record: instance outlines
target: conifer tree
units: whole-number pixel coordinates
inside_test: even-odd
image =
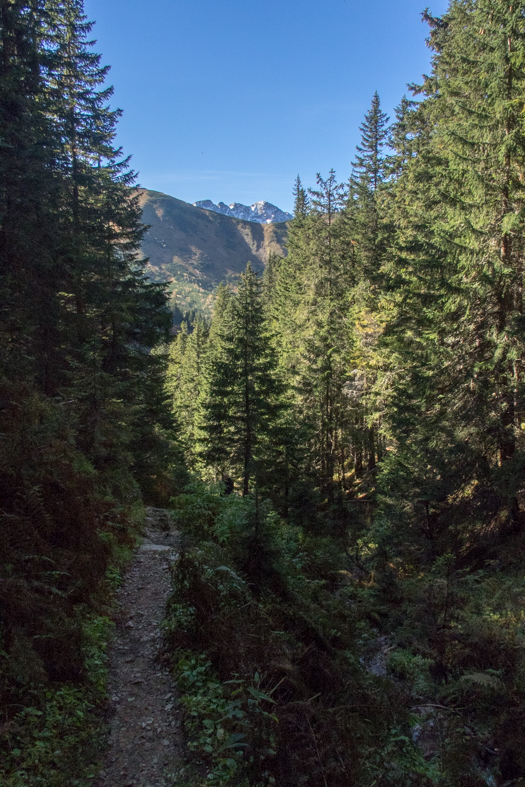
[[[42,45],[46,15],[43,2],[20,2],[1,2],[0,33],[1,58],[0,65],[0,254],[2,262],[0,269],[0,327],[3,361],[8,374],[19,380],[22,373],[29,379],[37,377],[46,390],[51,392],[50,369],[59,363],[56,358],[61,307],[59,293],[62,288],[63,272],[54,254],[59,222],[56,200],[57,186],[53,173],[56,168],[56,134],[49,117],[45,87],[45,75],[52,58]]]
[[[79,0],[0,0],[0,433],[0,507],[3,527],[0,542],[0,629],[2,637],[2,666],[14,656],[17,671],[16,651],[27,654],[28,680],[9,687],[11,708],[34,702],[47,673],[52,680],[82,681],[82,658],[77,609],[91,603],[111,557],[113,544],[128,537],[131,507],[140,500],[139,484],[156,503],[173,492],[165,467],[173,460],[171,420],[163,392],[164,359],[150,350],[168,340],[171,322],[163,288],[147,282],[138,248],[144,231],[129,166],[113,144],[118,113],[106,106],[111,92],[100,87],[108,74],[86,39],[90,30]],[[2,708],[7,708],[4,686],[0,686]]]
[[[179,363],[176,382],[173,387],[173,407],[180,426],[180,435],[187,464],[190,469],[195,469],[197,461],[197,445],[198,439],[196,422],[198,409],[205,378],[204,372],[208,349],[208,326],[201,317],[197,317],[192,326],[192,331],[188,335],[185,322],[176,342],[182,350]]]
[[[389,119],[381,109],[379,96],[376,91],[361,128],[361,143],[358,147],[350,180],[349,197],[343,214],[352,249],[352,279],[351,312],[355,328],[356,352],[354,360],[354,370],[350,386],[354,406],[352,438],[356,476],[360,477],[366,468],[371,471],[382,453],[382,440],[374,391],[377,381],[377,364],[375,346],[381,330],[377,315],[381,281],[380,272],[384,260],[390,232],[384,209],[389,163],[387,148],[390,134]]]
[[[326,491],[331,491],[336,471],[344,484],[345,442],[342,433],[344,402],[343,389],[346,370],[345,358],[348,348],[347,322],[348,245],[342,232],[341,209],[344,203],[344,188],[335,180],[335,174],[332,170],[326,180],[317,175],[318,190],[310,190],[311,207],[309,212],[295,229],[297,237],[290,249],[289,266],[295,274],[298,297],[298,308],[292,319],[291,331],[296,348],[293,381],[297,391],[297,405],[301,411],[303,420],[310,426],[311,456],[321,485]]]
[[[299,176],[297,176],[294,186],[293,192],[294,198],[294,219],[299,220],[307,215],[309,206],[308,192],[303,187]]]
[[[279,276],[279,271],[283,258],[275,253],[271,252],[270,253],[262,275],[263,299],[266,307],[271,308],[271,304],[274,297],[277,283]]]
[[[209,329],[206,353],[202,369],[202,378],[200,382],[200,391],[194,415],[197,460],[206,468],[213,468],[213,476],[219,475],[224,477],[226,473],[226,452],[222,437],[227,410],[226,397],[215,397],[213,407],[213,419],[210,419],[210,390],[215,377],[215,370],[226,357],[229,338],[229,318],[232,293],[228,287],[221,283],[217,289],[212,320]]]
[[[311,306],[314,316],[312,334],[306,345],[307,368],[303,378],[307,391],[317,399],[317,417],[318,448],[321,460],[321,475],[329,491],[337,471],[344,488],[346,449],[344,431],[346,401],[344,390],[348,368],[347,363],[351,338],[348,319],[349,248],[343,229],[340,211],[346,196],[342,186],[335,181],[335,174],[332,170],[326,182],[318,175],[318,190],[311,192],[313,215],[313,266],[314,285],[311,295]]]
[[[357,153],[350,180],[350,189],[348,210],[352,215],[352,231],[356,245],[360,278],[371,284],[377,276],[384,250],[384,230],[381,225],[380,205],[381,191],[386,179],[386,147],[389,136],[389,117],[381,110],[379,95],[375,92],[370,109],[366,114],[361,129],[361,145],[357,146]]]
[[[303,218],[300,214],[290,222],[287,245],[289,253],[279,263],[278,270],[271,289],[271,297],[267,304],[266,310],[274,342],[275,349],[278,354],[279,365],[288,382],[292,384],[298,365],[303,332],[304,312],[305,272],[308,262],[307,240],[304,230]]]
[[[64,328],[70,338],[67,362],[79,371],[73,376],[83,427],[82,436],[84,449],[97,466],[112,464],[123,469],[128,461],[128,451],[146,441],[154,445],[155,419],[167,421],[170,408],[159,393],[162,389],[162,373],[157,374],[156,368],[163,365],[160,355],[150,355],[150,348],[168,339],[171,322],[162,285],[149,283],[144,273],[144,263],[137,254],[144,231],[138,197],[129,190],[135,179],[128,162],[113,145],[120,110],[111,110],[107,103],[112,93],[112,88],[101,88],[109,68],[100,66],[100,56],[92,52],[87,38],[93,26],[86,21],[81,0],[55,0],[50,6],[47,32],[53,56],[46,78],[49,111],[58,137],[57,157],[61,205],[61,226],[56,241],[56,256],[61,259],[64,274],[63,295],[69,306],[64,315]],[[118,409],[127,427],[116,442],[110,434],[112,421]]]
[[[280,386],[278,381],[276,360],[266,334],[263,310],[262,283],[249,263],[241,278],[238,294],[229,301],[221,318],[221,324],[215,335],[221,344],[210,359],[209,381],[203,405],[201,426],[204,436],[203,456],[207,462],[216,465],[222,473],[241,476],[242,493],[245,497],[257,481],[264,458],[264,444],[270,437],[273,422],[280,410]]]
[[[360,126],[361,136],[361,145],[356,146],[358,153],[353,164],[352,180],[356,186],[364,185],[371,193],[375,193],[380,187],[384,179],[384,167],[385,155],[384,148],[389,136],[388,117],[381,109],[379,95],[376,90],[372,99],[370,110],[366,113],[364,121]]]
[[[391,266],[395,311],[386,335],[390,352],[404,371],[395,386],[395,425],[400,461],[413,469],[414,494],[409,483],[403,492],[426,502],[413,519],[429,539],[465,538],[478,520],[498,519],[504,526],[518,527],[521,517],[516,498],[516,482],[523,464],[519,419],[522,384],[519,370],[524,351],[521,337],[523,232],[522,228],[524,124],[519,102],[524,87],[522,7],[509,3],[481,2],[454,2],[441,20],[425,14],[432,30],[429,44],[434,51],[433,72],[419,89],[426,97],[410,120],[416,133],[409,144],[412,154],[403,169],[394,192],[397,239]]]
[[[180,371],[185,351],[188,338],[188,325],[186,320],[182,320],[179,331],[169,345],[168,356],[168,366],[166,378],[166,388],[169,395],[173,398],[177,395],[180,379]]]

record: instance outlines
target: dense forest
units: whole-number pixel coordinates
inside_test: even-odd
[[[89,765],[104,688],[101,647],[111,588],[140,527],[143,502],[170,508],[184,538],[164,623],[166,653],[181,691],[189,756],[180,784],[299,787],[488,787],[525,784],[524,384],[525,142],[525,5],[508,0],[453,0],[442,18],[427,13],[432,71],[401,100],[392,123],[374,94],[348,181],[339,183],[333,171],[306,190],[298,177],[286,258],[272,255],[261,278],[248,263],[237,287],[219,287],[211,322],[195,314],[174,333],[162,286],[148,282],[139,250],[143,228],[128,162],[112,145],[119,113],[109,109],[105,70],[91,48],[81,0],[1,0],[0,144],[1,356],[0,728],[1,776],[8,787],[77,785],[83,756]],[[61,765],[52,753],[58,736],[62,738]]]
[[[0,7],[0,419],[0,518],[0,783],[10,785],[70,785],[79,757],[79,745],[91,740],[94,721],[84,721],[101,698],[101,646],[111,573],[129,548],[140,520],[143,498],[168,498],[173,482],[166,472],[178,462],[172,419],[163,384],[165,355],[151,351],[169,340],[172,322],[162,286],[147,281],[139,251],[144,230],[127,160],[113,144],[119,112],[108,108],[111,91],[103,86],[108,73],[92,50],[81,0],[2,0]]]

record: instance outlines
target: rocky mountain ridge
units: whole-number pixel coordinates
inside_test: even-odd
[[[216,204],[209,200],[204,200],[193,203],[194,206],[238,219],[264,224],[279,223],[288,221],[293,218],[291,214],[283,211],[274,205],[266,201],[258,201],[249,206],[237,202],[226,205],[223,201]]]

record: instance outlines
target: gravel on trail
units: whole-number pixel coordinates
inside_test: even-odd
[[[102,759],[102,767],[91,787],[175,787],[177,774],[182,764],[181,716],[173,679],[158,657],[162,641],[160,626],[170,591],[170,564],[177,560],[178,535],[171,526],[168,513],[161,509],[148,508],[144,539],[137,551],[117,596],[116,632],[110,645],[109,658],[110,663],[109,682],[110,712],[108,747]]]

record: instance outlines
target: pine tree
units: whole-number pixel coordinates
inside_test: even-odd
[[[297,176],[294,186],[293,192],[294,198],[294,219],[299,220],[307,215],[309,208],[308,192],[303,187],[299,176]]]
[[[381,111],[379,95],[375,92],[371,106],[360,128],[362,136],[350,179],[349,196],[344,213],[346,228],[352,247],[352,279],[351,312],[355,328],[356,352],[354,359],[354,369],[350,386],[354,407],[352,437],[356,476],[361,477],[365,469],[373,470],[382,453],[382,438],[377,410],[379,402],[375,393],[378,369],[375,348],[381,330],[378,314],[378,302],[381,291],[381,268],[384,261],[389,237],[391,231],[386,218],[384,204],[387,193],[389,160],[387,156],[387,147],[390,137],[389,118]]]
[[[506,2],[497,4],[482,2],[454,2],[442,20],[425,15],[432,28],[430,43],[434,53],[433,71],[420,89],[427,97],[409,119],[414,133],[409,141],[410,158],[404,165],[394,193],[397,238],[390,268],[394,311],[385,339],[404,375],[397,378],[392,421],[399,446],[399,461],[414,472],[405,478],[404,494],[427,502],[414,511],[413,524],[431,540],[464,539],[484,521],[499,521],[503,527],[518,527],[521,517],[516,498],[516,484],[523,462],[519,425],[522,382],[519,370],[525,349],[521,338],[523,267],[523,229],[522,225],[524,122],[519,103],[524,84],[522,24],[521,8]],[[399,463],[387,477],[392,479],[399,470]]]
[[[344,391],[347,372],[347,354],[352,341],[348,321],[349,251],[341,212],[345,199],[344,187],[336,181],[333,169],[326,180],[317,176],[318,190],[310,190],[311,210],[303,230],[307,260],[307,264],[303,272],[303,344],[297,382],[300,402],[310,426],[312,455],[322,488],[331,494],[336,473],[344,487],[345,468],[347,457],[346,439],[343,435],[346,405]]]
[[[0,686],[2,708],[38,704],[39,686],[45,686],[45,672],[54,681],[82,681],[82,655],[77,609],[91,606],[116,544],[129,538],[131,509],[140,499],[139,483],[152,500],[167,499],[174,489],[165,469],[173,461],[171,419],[163,391],[164,358],[150,351],[168,340],[171,322],[163,288],[147,282],[138,247],[144,230],[129,168],[113,145],[117,115],[106,106],[111,92],[100,88],[107,75],[86,39],[90,29],[77,0],[0,0],[0,378],[0,508],[2,520],[0,551],[0,628],[2,636],[2,681],[17,673],[22,652],[28,680]],[[15,660],[12,673],[3,669],[8,660]]]
[[[382,226],[381,215],[381,191],[385,184],[387,163],[386,148],[390,132],[388,124],[389,119],[385,113],[381,111],[379,95],[375,92],[370,109],[366,114],[361,128],[361,145],[357,146],[357,153],[350,180],[350,192],[347,210],[352,214],[352,231],[356,248],[360,278],[365,280],[368,285],[373,284],[377,277],[385,247],[384,240],[385,232]]]
[[[204,370],[208,349],[208,326],[201,317],[197,317],[192,326],[191,334],[186,333],[185,325],[178,338],[179,346],[183,347],[177,377],[177,381],[173,393],[173,406],[180,425],[180,433],[187,465],[191,469],[195,469],[197,464],[197,446],[198,438],[196,421],[200,398],[204,383]]]
[[[237,295],[229,301],[221,318],[220,328],[215,335],[219,345],[210,360],[209,380],[202,412],[201,428],[204,434],[203,458],[210,464],[217,466],[223,475],[240,475],[243,496],[247,496],[253,484],[257,482],[264,459],[264,444],[270,437],[273,422],[280,410],[280,386],[278,381],[276,360],[266,334],[263,312],[262,283],[249,264],[243,274]]]

